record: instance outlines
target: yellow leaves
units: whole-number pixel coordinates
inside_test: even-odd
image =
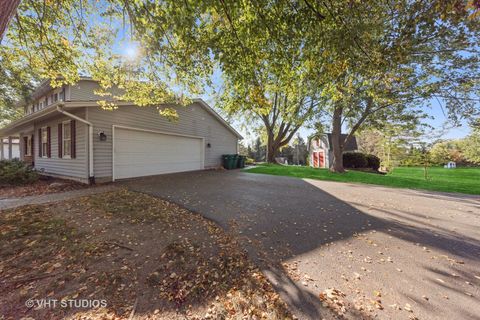
[[[98,100],[97,103],[102,109],[107,110],[114,110],[118,108],[118,107],[114,102],[102,100]]]
[[[67,48],[70,47],[70,42],[67,40],[69,39],[63,38],[61,40],[62,45]]]
[[[178,120],[179,117],[177,112],[174,108],[164,107],[159,107],[158,110],[160,115],[166,118],[170,121],[174,121]]]

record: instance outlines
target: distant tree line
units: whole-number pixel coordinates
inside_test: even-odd
[[[380,158],[382,168],[388,170],[396,166],[423,166],[426,162],[430,165],[436,165],[441,166],[451,161],[455,162],[459,166],[473,166],[480,165],[480,130],[475,128],[470,135],[462,139],[438,139],[430,143],[422,141],[419,132],[414,133],[398,132],[394,134],[385,133],[379,130],[370,130],[362,132],[358,137],[359,147],[362,152],[373,154]]]

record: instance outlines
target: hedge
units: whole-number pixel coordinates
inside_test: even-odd
[[[343,154],[343,163],[345,168],[370,168],[374,170],[378,170],[380,166],[380,159],[374,155],[361,153],[362,152],[347,152]]]
[[[37,181],[39,177],[38,173],[34,169],[27,165],[23,162],[17,159],[11,160],[0,160],[0,186],[17,185],[29,183]]]

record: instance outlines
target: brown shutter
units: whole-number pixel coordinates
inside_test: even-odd
[[[26,137],[23,137],[24,144],[23,155],[27,155],[28,153],[28,137],[24,136]]]
[[[32,135],[31,138],[31,153],[33,159],[34,156],[34,135]]]
[[[58,125],[58,157],[61,158],[62,158],[63,154],[63,148],[62,150],[63,144],[63,138],[62,140],[63,134],[63,125],[64,124],[60,123]]]
[[[47,157],[50,158],[51,158],[51,132],[50,127],[47,127]]]
[[[75,120],[71,120],[71,157],[72,159],[76,158],[76,122]]]
[[[38,153],[39,157],[42,157],[42,131],[41,127],[38,131]]]

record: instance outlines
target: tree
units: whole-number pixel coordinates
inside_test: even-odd
[[[156,28],[168,27],[163,34],[154,35],[142,28],[142,21],[148,18],[137,15],[125,2],[115,0],[107,1],[70,0],[44,1],[25,0],[20,2],[17,12],[9,27],[5,38],[0,49],[0,65],[9,80],[4,87],[0,87],[2,104],[9,99],[17,100],[22,94],[22,83],[38,84],[37,79],[50,79],[53,87],[76,82],[81,74],[86,74],[99,81],[101,87],[97,93],[106,97],[98,103],[105,108],[116,108],[111,98],[133,102],[139,106],[157,106],[161,114],[171,118],[176,116],[174,109],[165,104],[186,104],[190,102],[190,96],[199,92],[211,68],[210,58],[189,52],[187,48],[194,47],[194,40],[185,38],[181,41],[168,42],[168,34],[183,30],[179,25],[169,26],[168,22],[161,20],[156,21]],[[143,40],[137,56],[129,58],[120,52],[120,47],[145,38],[138,36],[140,32],[159,37],[160,41],[155,47]],[[114,86],[119,87],[123,93],[115,96],[108,90]],[[18,68],[25,71],[31,78],[16,77]],[[172,27],[180,28],[175,31]]]
[[[251,156],[256,162],[265,161],[266,155],[266,148],[264,144],[262,142],[260,137],[257,137],[257,138],[254,143],[252,149],[252,156]]]
[[[461,147],[462,145],[463,152],[465,159],[472,163],[474,163],[478,165],[480,165],[480,130],[478,129],[474,129],[472,133],[461,142]]]
[[[300,134],[297,133],[297,135],[295,139],[292,144],[293,150],[293,156],[292,163],[298,165],[305,165],[308,163],[306,162],[308,155],[308,149],[304,139],[302,138]]]
[[[439,141],[434,143],[430,151],[432,163],[438,165],[443,165],[451,161],[455,162],[458,164],[462,164],[466,162],[466,160],[463,154],[463,145],[462,141],[458,140],[447,140],[445,141]]]
[[[355,1],[347,0],[314,2],[310,1],[282,1],[264,0],[236,2],[206,0],[198,1],[135,1],[113,0],[102,2],[62,0],[38,2],[27,0],[21,2],[18,16],[9,30],[6,54],[0,53],[3,58],[12,60],[27,59],[39,75],[56,80],[59,75],[65,76],[59,82],[74,81],[81,69],[100,81],[103,93],[108,97],[108,89],[114,85],[124,89],[124,94],[115,98],[131,101],[141,106],[188,102],[191,95],[199,92],[215,69],[220,70],[224,78],[222,105],[229,113],[245,115],[252,124],[261,123],[267,132],[268,161],[272,161],[280,148],[288,144],[300,126],[328,113],[333,137],[334,171],[343,172],[342,158],[343,146],[362,127],[396,119],[404,121],[416,116],[415,107],[421,102],[437,99],[444,103],[453,120],[478,115],[478,103],[479,43],[478,1],[442,0],[422,1]],[[143,54],[133,61],[126,62],[114,52],[112,42],[120,36],[115,30],[122,18],[133,39],[143,47]],[[174,110],[159,108],[163,115],[175,117]],[[342,128],[348,128],[347,138],[342,142]],[[98,21],[110,27],[92,26],[92,21]],[[106,99],[102,105],[107,108],[116,106]]]
[[[357,135],[357,139],[360,151],[368,154],[372,154],[380,158],[381,162],[381,166],[384,170],[388,171],[392,170],[394,166],[398,165],[404,158],[408,157],[407,152],[410,148],[410,143],[417,141],[424,131],[425,126],[420,123],[421,116],[419,114],[418,117],[413,117],[407,121],[399,122],[382,122],[359,131]]]
[[[339,28],[338,32],[346,35],[342,43],[333,43],[332,51],[338,54],[334,57],[342,67],[336,80],[329,84],[329,111],[331,116],[334,162],[332,170],[336,172],[343,172],[342,156],[343,146],[363,126],[393,119],[404,122],[415,115],[415,107],[436,97],[444,102],[453,120],[478,114],[477,102],[478,82],[475,78],[479,71],[478,52],[479,29],[477,21],[469,20],[472,11],[461,1],[435,1],[423,2],[397,1],[394,6],[387,2],[356,2],[354,10],[340,2],[331,3],[323,6]],[[342,127],[349,127],[346,139],[341,139]]]

